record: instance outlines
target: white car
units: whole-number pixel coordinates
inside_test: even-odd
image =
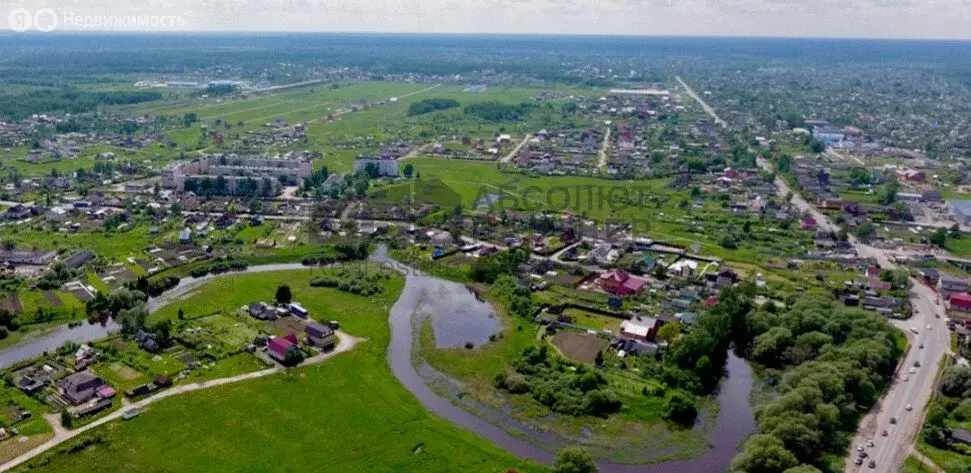
[[[917,334],[919,333],[918,329],[915,327],[911,327],[910,330],[912,333]]]
[[[909,376],[904,375],[902,379],[906,382],[909,381]]]
[[[909,369],[909,373],[914,374],[916,371],[913,367]]]
[[[929,323],[926,327],[926,329],[931,330],[932,328],[932,327]]]
[[[907,411],[912,411],[912,406],[909,404],[908,404],[903,408]]]

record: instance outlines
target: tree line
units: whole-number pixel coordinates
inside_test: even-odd
[[[748,350],[751,360],[764,366],[770,384],[775,384],[779,395],[756,409],[757,433],[746,442],[742,452],[732,462],[731,472],[762,473],[841,471],[843,454],[860,418],[874,404],[880,393],[888,384],[901,350],[897,343],[898,334],[885,318],[876,313],[847,308],[827,294],[811,293],[801,296],[786,312],[778,313],[773,302],[751,312],[745,320],[743,336],[751,341]]]
[[[407,116],[418,116],[436,111],[449,109],[459,107],[459,102],[453,99],[437,98],[430,98],[428,99],[424,99],[418,102],[411,103],[407,111]]]

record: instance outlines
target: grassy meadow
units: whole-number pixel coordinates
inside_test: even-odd
[[[298,300],[317,318],[340,320],[343,330],[368,341],[322,364],[293,370],[286,373],[173,397],[152,405],[148,412],[129,422],[117,421],[92,431],[90,435],[102,435],[106,441],[74,454],[53,454],[39,458],[36,463],[46,463],[30,471],[67,473],[92,471],[187,472],[235,471],[283,472],[306,471],[309,464],[320,471],[343,472],[379,471],[414,472],[440,471],[505,472],[512,467],[521,472],[541,472],[544,468],[515,458],[473,434],[457,428],[427,412],[392,376],[385,358],[389,340],[388,311],[403,287],[400,277],[385,282],[385,292],[367,299],[331,289],[309,287],[312,270],[231,276],[213,281],[185,300],[153,314],[157,318],[175,317],[180,306],[188,316],[233,310],[250,301],[271,299],[278,284],[288,284]]]

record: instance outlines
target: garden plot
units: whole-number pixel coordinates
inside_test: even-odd
[[[220,314],[216,314],[193,320],[189,325],[196,326],[205,329],[212,335],[216,337],[223,343],[235,347],[241,348],[248,344],[252,343],[254,338],[261,333],[250,321]]]
[[[556,334],[551,341],[566,357],[578,361],[590,364],[595,362],[597,354],[609,345],[608,341],[597,336],[587,334],[564,332]]]
[[[22,308],[21,303],[19,297],[15,294],[10,294],[4,297],[0,297],[0,309],[4,309],[16,314],[22,314]]]
[[[124,264],[118,263],[108,268],[103,274],[99,275],[103,283],[109,287],[112,291],[121,287],[127,283],[136,280],[137,276],[127,267]]]

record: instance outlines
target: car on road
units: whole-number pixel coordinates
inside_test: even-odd
[[[856,458],[854,461],[855,464],[858,465],[862,465],[863,461],[863,459],[861,458]]]
[[[907,411],[912,411],[912,406],[909,404],[908,404],[903,408]]]
[[[863,451],[859,452],[859,457],[862,458],[866,458],[868,457],[868,453],[866,451]]]
[[[919,343],[919,348],[922,349],[924,349],[924,345],[922,342],[920,345]]]
[[[856,450],[859,452],[863,452],[864,450],[864,446],[861,444],[856,447]]]
[[[874,447],[874,442],[872,440],[868,440],[867,443],[867,447]]]
[[[909,368],[908,372],[912,374],[913,374],[917,371],[913,368]]]
[[[914,366],[918,368],[921,367],[919,360],[915,360],[913,364]]]
[[[926,327],[927,330],[931,330],[932,328],[932,327],[929,323]]]
[[[910,330],[912,333],[917,334],[919,333],[918,329],[915,327],[911,327]]]
[[[884,430],[881,432],[881,436],[886,437],[888,436],[888,431],[886,430]]]
[[[876,462],[874,460],[870,460],[870,462],[868,464],[869,468],[871,468],[871,469],[876,467]]]
[[[889,420],[890,424],[896,424],[897,422],[897,421],[896,417],[891,417]]]

